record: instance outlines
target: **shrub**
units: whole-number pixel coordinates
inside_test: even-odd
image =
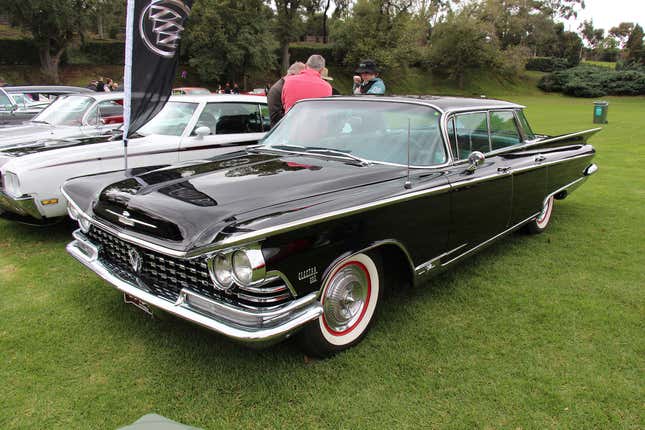
[[[563,58],[551,57],[535,57],[530,59],[529,59],[525,67],[527,70],[547,72],[551,72],[556,71],[563,70],[568,68],[568,63],[567,59]]]
[[[538,84],[539,89],[549,92],[559,92],[578,97],[598,97],[604,95],[645,95],[645,71],[639,70],[630,70],[616,71],[603,67],[587,65],[582,65],[577,67],[552,73],[543,77]]]
[[[0,39],[0,64],[5,65],[38,65],[40,61],[37,47],[32,39]]]
[[[95,64],[111,64],[120,65],[124,64],[125,54],[125,43],[120,41],[92,41],[85,44],[81,47],[81,50],[89,61]]]

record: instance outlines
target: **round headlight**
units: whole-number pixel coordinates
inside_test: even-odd
[[[253,274],[253,269],[249,258],[245,251],[241,250],[235,252],[232,257],[233,261],[233,267],[236,280],[243,285],[247,285],[252,282]]]
[[[259,246],[248,249],[242,249],[234,252],[232,256],[233,276],[234,274],[235,281],[243,286],[247,286],[253,283],[264,280],[266,272],[265,262],[260,248]]]
[[[214,282],[216,288],[225,290],[230,289],[233,285],[233,278],[230,255],[223,254],[219,254],[209,261],[211,278]]]

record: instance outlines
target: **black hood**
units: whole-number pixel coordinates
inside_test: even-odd
[[[185,245],[200,246],[211,243],[224,228],[248,223],[254,219],[270,217],[285,211],[294,211],[333,200],[332,195],[367,185],[403,177],[405,170],[399,167],[376,165],[361,167],[343,160],[301,155],[280,155],[265,153],[237,152],[206,161],[188,163],[145,173],[116,182],[102,189],[93,208],[95,214],[123,228],[157,238],[181,242]]]
[[[0,149],[0,156],[15,158],[45,152],[56,150],[62,148],[66,148],[74,146],[81,146],[109,141],[114,136],[111,133],[102,135],[90,137],[81,137],[75,138],[71,137],[62,139],[41,139],[25,142],[6,148]]]

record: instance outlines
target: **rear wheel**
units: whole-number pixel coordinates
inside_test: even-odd
[[[537,234],[541,233],[546,230],[549,224],[552,213],[554,202],[554,196],[549,196],[551,197],[547,198],[540,213],[534,220],[527,224],[525,229],[528,233],[533,234]]]
[[[321,295],[321,303],[323,307],[323,313],[317,320],[313,321],[303,328],[299,334],[299,342],[307,354],[318,357],[327,357],[351,347],[361,341],[371,326],[383,289],[380,262],[376,255],[358,254],[346,259],[334,267],[324,285]]]

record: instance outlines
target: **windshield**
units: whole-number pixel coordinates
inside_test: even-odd
[[[4,91],[0,91],[0,109],[3,110],[10,110],[12,106],[11,100],[9,97]]]
[[[70,126],[77,125],[82,125],[82,120],[85,113],[94,102],[93,97],[81,96],[67,96],[58,98],[57,100],[46,108],[32,120],[36,122],[45,122],[52,125],[66,125]]]
[[[197,107],[197,103],[175,102],[168,102],[158,114],[150,121],[137,131],[138,135],[147,136],[152,134],[172,136],[181,136],[190,120]]]
[[[446,163],[446,155],[440,129],[440,113],[431,107],[405,103],[365,100],[345,100],[325,101],[319,100],[302,102],[294,106],[276,128],[263,142],[265,148],[309,152],[329,155],[333,152],[339,152],[370,161],[401,164],[407,164],[409,139],[410,164],[416,166],[426,166]]]

